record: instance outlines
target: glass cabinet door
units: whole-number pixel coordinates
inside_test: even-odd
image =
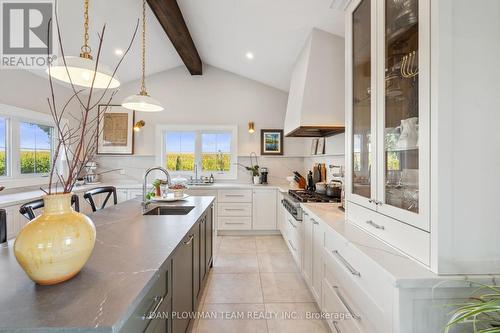
[[[419,214],[419,115],[419,33],[418,0],[385,0],[384,69],[385,73],[383,129],[384,163],[384,198],[385,204],[413,213]]]
[[[372,127],[372,114],[371,102],[372,98],[371,83],[372,73],[371,64],[371,0],[362,0],[352,14],[352,108],[352,142],[351,146],[352,162],[352,178],[351,180],[352,186],[351,190],[353,194],[368,198],[372,198],[371,187],[372,182],[371,178],[372,166]]]

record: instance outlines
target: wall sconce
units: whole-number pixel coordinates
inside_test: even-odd
[[[248,125],[248,131],[251,135],[252,134],[255,132],[254,126],[254,122],[249,122]]]
[[[145,126],[145,122],[144,120],[141,120],[137,121],[134,125],[133,130],[137,132],[138,132],[142,129],[141,128]]]

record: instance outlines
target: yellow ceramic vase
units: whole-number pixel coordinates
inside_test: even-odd
[[[89,258],[93,250],[96,237],[95,226],[89,217],[73,210],[71,206],[71,194],[64,194],[48,195],[44,197],[44,210],[42,214],[25,225],[17,237],[14,244],[14,251],[17,261],[31,279],[35,282],[42,285],[53,285],[71,279],[81,270]]]

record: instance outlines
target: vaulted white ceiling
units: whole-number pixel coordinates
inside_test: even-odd
[[[313,26],[340,36],[344,34],[344,13],[330,8],[331,0],[177,0],[201,58],[204,63],[241,75],[283,90],[287,91],[293,65]],[[102,58],[104,63],[111,67],[120,59],[115,53],[116,48],[125,50],[132,35],[135,25],[141,14],[142,0],[90,0],[90,36],[92,49],[97,50],[97,34],[106,22],[106,30]],[[147,56],[147,75],[180,66],[182,62],[151,10],[148,7]],[[58,0],[58,10],[64,45],[66,55],[78,55],[82,43],[83,17],[83,0]],[[139,33],[129,54],[122,65],[118,74],[122,83],[140,78],[140,35]],[[254,54],[254,60],[249,60],[244,56],[248,51]]]

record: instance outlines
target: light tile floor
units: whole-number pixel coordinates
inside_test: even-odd
[[[210,332],[233,333],[330,333],[328,326],[323,320],[309,319],[311,313],[317,313],[319,310],[281,236],[221,236],[214,246],[214,266],[209,275],[200,306],[204,318],[195,320],[191,333],[206,333]]]

